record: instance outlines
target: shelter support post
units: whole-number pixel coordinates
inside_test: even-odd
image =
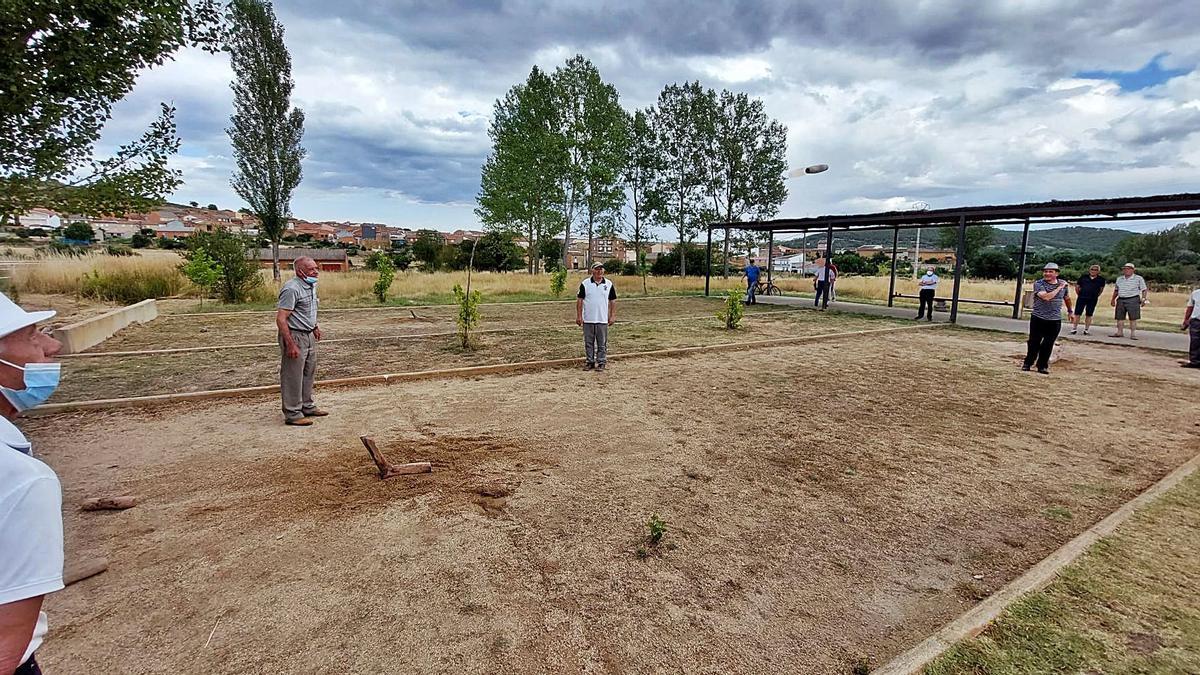
[[[711,263],[712,243],[712,229],[710,226],[707,230],[706,257],[705,274],[705,296],[710,296]],[[681,249],[681,256],[687,252]]]
[[[1012,318],[1016,319],[1020,318],[1023,283],[1026,261],[1028,239],[1030,228],[1030,221],[1027,217],[1024,222],[1023,232],[1018,257],[1018,269],[1013,306]]]
[[[959,217],[959,221],[957,235],[957,242],[952,299],[950,318],[950,323],[956,323],[957,318],[961,285],[962,273],[964,267],[966,228],[966,224],[965,215]]]
[[[773,256],[774,230],[770,230],[769,234],[767,264],[767,276],[768,286],[772,283]]]
[[[727,279],[729,275],[729,244],[730,228],[724,228],[723,253],[723,278]]]
[[[898,243],[898,233],[899,229],[896,225],[893,232],[893,243],[891,259],[891,270],[889,286],[888,302],[887,303],[888,307],[892,307],[894,302],[896,274]]]
[[[831,224],[827,230],[825,253],[825,261],[826,279],[828,282],[829,276],[829,272],[832,264],[831,260],[833,253],[832,249],[833,235],[833,229]]]

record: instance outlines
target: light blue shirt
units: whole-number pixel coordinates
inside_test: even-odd
[[[935,290],[939,281],[939,277],[935,274],[928,273],[923,275],[920,280],[925,283],[919,286],[919,290]],[[928,282],[932,281],[932,283]]]

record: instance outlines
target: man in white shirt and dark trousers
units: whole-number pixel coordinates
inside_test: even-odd
[[[937,287],[939,280],[933,268],[927,268],[925,275],[922,276],[918,282],[919,288],[919,310],[916,320],[920,320],[927,315],[927,321],[932,321],[933,315],[933,309]]]
[[[63,536],[61,487],[55,472],[34,457],[30,443],[10,420],[48,399],[58,385],[60,368],[53,358],[62,344],[38,330],[36,324],[54,317],[54,311],[26,312],[0,293],[0,674],[37,675],[41,672],[33,655],[47,634],[47,617],[41,610],[45,595],[63,588]]]
[[[583,327],[586,360],[585,369],[603,371],[606,366],[608,327],[614,322],[616,293],[612,282],[605,278],[603,265],[595,262],[592,266],[590,277],[581,282],[577,295],[577,324]]]
[[[825,263],[816,269],[814,279],[814,288],[815,292],[814,307],[827,308],[830,301],[830,297],[831,287],[836,278],[836,273],[832,267],[831,262],[827,257]]]
[[[1193,291],[1187,303],[1182,326],[1183,330],[1188,331],[1190,339],[1189,348],[1189,360],[1180,364],[1184,367],[1200,369],[1200,288]]]

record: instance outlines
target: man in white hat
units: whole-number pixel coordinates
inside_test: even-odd
[[[47,400],[59,382],[59,364],[53,361],[62,344],[38,330],[36,324],[54,317],[54,311],[26,312],[0,293],[0,673],[40,674],[33,655],[47,633],[47,618],[41,610],[44,595],[63,588],[63,538],[61,486],[53,470],[32,456],[31,444],[11,421],[24,411]]]
[[[1110,304],[1115,308],[1115,316],[1117,327],[1116,331],[1108,337],[1123,337],[1124,323],[1128,317],[1130,327],[1129,336],[1131,340],[1137,340],[1136,334],[1136,323],[1140,318],[1140,310],[1148,301],[1148,288],[1143,277],[1135,273],[1135,267],[1133,263],[1126,263],[1123,267],[1121,276],[1116,278]]]
[[[591,268],[591,276],[581,282],[577,294],[576,323],[583,328],[586,360],[585,370],[605,371],[606,366],[608,330],[615,320],[615,310],[616,292],[612,281],[605,278],[605,269],[601,263],[594,263]]]

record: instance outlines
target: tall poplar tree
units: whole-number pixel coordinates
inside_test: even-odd
[[[562,228],[560,208],[564,199],[561,177],[566,170],[567,156],[551,78],[535,66],[526,81],[513,87],[503,99],[497,100],[489,132],[494,148],[483,165],[476,215],[491,228],[524,234],[527,239],[527,268],[530,274],[539,272],[540,252],[545,242],[558,235]]]
[[[630,213],[628,234],[634,249],[637,268],[644,278],[646,240],[653,226],[655,213],[662,209],[662,197],[659,187],[660,174],[664,167],[664,160],[658,145],[658,140],[650,121],[653,113],[639,108],[627,117],[628,136],[626,161],[622,177],[623,183],[628,195],[627,205]]]
[[[787,196],[785,183],[786,163],[786,127],[766,115],[762,100],[749,98],[745,93],[734,93],[724,90],[718,99],[714,121],[713,152],[708,184],[709,196],[718,219],[724,222],[737,222],[748,216],[753,219],[769,218],[775,215]],[[729,271],[730,238],[726,235],[723,248],[723,272],[726,277]]]
[[[619,103],[619,96],[614,86],[604,82],[595,66],[581,55],[576,55],[555,71],[554,77],[561,128],[567,151],[568,165],[560,180],[565,198],[562,207],[564,226],[564,264],[570,260],[569,248],[572,224],[581,215],[587,227],[589,241],[587,259],[591,264],[592,241],[598,224],[607,233],[612,233],[624,200],[624,192],[619,182],[625,155],[625,114]]]
[[[229,11],[230,35],[228,46],[234,78],[232,85],[235,110],[228,130],[237,166],[231,183],[235,192],[244,199],[261,222],[261,231],[271,243],[274,280],[280,280],[279,247],[290,212],[290,199],[302,176],[301,162],[306,153],[300,144],[303,131],[304,113],[291,105],[291,95],[294,85],[291,74],[291,60],[283,39],[283,29],[276,18],[271,4],[265,0],[232,0]]]
[[[663,197],[657,213],[660,221],[673,227],[678,235],[680,274],[686,276],[686,247],[694,238],[703,219],[712,213],[706,202],[711,171],[709,164],[713,147],[716,94],[710,89],[705,89],[697,82],[667,85],[660,94],[651,118],[664,164],[656,187]]]

